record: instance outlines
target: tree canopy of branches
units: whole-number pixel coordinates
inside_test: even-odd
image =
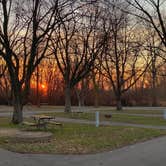
[[[97,8],[94,4],[90,5],[88,2],[88,5],[83,5],[68,18],[65,18],[68,20],[63,20],[57,30],[55,36],[52,40],[52,47],[55,58],[58,66],[63,76],[65,83],[65,111],[70,113],[71,109],[71,89],[92,70],[96,58],[101,52],[103,45],[103,40],[101,32],[99,28],[99,24],[98,20],[100,13]],[[60,19],[64,16],[59,15]]]
[[[152,76],[154,90],[157,86],[155,85],[157,68],[166,63],[161,58],[166,59],[160,51],[165,53],[166,43],[166,33],[165,14],[163,10],[165,6],[165,0],[87,0],[83,1],[71,0],[0,0],[0,59],[2,63],[0,67],[0,78],[7,79],[6,85],[10,85],[10,89],[12,96],[14,109],[13,113],[12,122],[17,124],[22,122],[23,118],[23,107],[28,100],[32,76],[35,70],[44,58],[51,58],[55,61],[49,65],[58,67],[57,72],[48,69],[47,81],[54,79],[54,85],[50,85],[50,96],[52,96],[51,89],[59,86],[55,86],[56,81],[55,76],[60,70],[61,75],[57,76],[63,78],[65,93],[65,112],[71,112],[71,91],[75,86],[80,87],[79,83],[88,76],[92,75],[93,82],[97,93],[100,80],[103,76],[109,80],[116,97],[117,103],[117,109],[122,109],[121,103],[122,95],[132,87],[142,76],[149,66]],[[138,29],[143,30],[143,25],[147,26],[144,34],[140,35]],[[146,41],[140,39],[152,34],[156,34]],[[148,35],[148,29],[152,30]],[[138,18],[135,20],[132,18]]]
[[[103,70],[103,74],[109,79],[116,97],[117,106],[117,110],[121,110],[122,108],[122,95],[127,91],[136,83],[146,70],[147,68],[147,63],[143,61],[143,58],[140,63],[140,59],[142,58],[141,51],[141,45],[137,39],[138,37],[134,34],[134,30],[135,32],[137,27],[136,25],[132,26],[130,24],[130,19],[127,13],[123,12],[120,8],[120,6],[127,7],[126,2],[124,1],[114,1],[108,5],[107,6],[108,10],[107,11],[109,12],[105,12],[106,16],[106,17],[103,21],[104,31],[106,35],[107,41],[105,47],[105,53],[102,58],[103,60],[102,66]]]
[[[154,29],[158,35],[162,43],[166,46],[166,29],[165,18],[165,14],[163,9],[165,8],[166,1],[164,0],[148,0],[144,1],[140,0],[126,0],[131,6],[132,7],[134,8],[134,12],[129,13],[132,14],[138,17],[144,21],[150,24]]]
[[[21,123],[23,119],[22,110],[25,103],[27,99],[30,86],[30,80],[33,73],[36,67],[47,53],[47,48],[49,44],[50,38],[55,27],[60,22],[57,18],[57,14],[59,10],[63,12],[63,7],[70,3],[68,2],[70,1],[46,0],[2,0],[0,2],[0,56],[2,56],[7,66],[10,77],[10,83],[12,88],[14,111],[12,121],[14,123]]]

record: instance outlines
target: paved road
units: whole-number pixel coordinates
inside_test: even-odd
[[[140,143],[130,146],[123,148],[110,152],[106,152],[97,154],[87,155],[48,155],[38,154],[40,155],[32,154],[19,154],[0,149],[0,166],[79,166],[133,166],[165,166],[166,160],[166,137],[161,137],[163,138],[158,138],[153,140],[142,143]]]
[[[139,107],[134,106],[132,107],[123,107],[124,110],[154,110],[158,111],[162,110],[166,110],[166,107],[147,107],[137,106]],[[81,107],[81,110],[82,109],[89,110],[115,110],[116,108],[117,107],[107,106],[101,106],[97,108],[96,108],[92,106],[84,106],[86,107]],[[42,106],[39,108],[55,110],[56,109],[60,110],[64,110],[64,106],[50,106],[44,105],[46,106]],[[13,107],[12,106],[0,105],[0,112],[3,111],[9,111],[13,110]],[[38,107],[31,105],[33,106],[24,106],[24,109],[27,110],[35,109],[35,108],[39,109]],[[80,109],[78,106],[72,106],[72,109],[76,110]]]
[[[110,112],[112,111],[109,112],[113,115],[123,115],[121,114],[125,115],[134,116],[149,117],[163,117],[163,115],[161,114],[143,114],[127,113],[126,113]],[[58,110],[46,111],[42,110],[44,111],[23,111],[23,113],[25,117],[35,115],[33,114],[38,114],[42,113],[40,114],[48,113],[59,112],[63,112],[63,110]],[[4,112],[0,112],[0,117],[11,117],[12,115],[12,111],[8,111]],[[101,112],[101,114],[106,114],[103,112]],[[85,111],[88,112],[90,111]]]
[[[131,123],[115,122],[104,121],[100,122],[101,125],[105,125],[110,126],[108,125],[115,126],[127,126],[134,127],[145,128],[158,129],[162,129],[166,130],[166,126],[155,126],[151,125],[135,124]],[[95,123],[96,122],[87,120],[79,119],[75,119],[58,117],[54,120],[61,122],[73,123],[88,124],[94,124],[95,126]],[[47,111],[41,110],[43,111],[24,111],[24,117],[29,117],[35,114],[52,112],[58,112],[62,110],[57,110]],[[6,112],[0,112],[0,117],[12,117],[12,111],[8,111]],[[163,115],[157,115],[159,114],[155,115],[154,114],[151,116],[155,116],[158,117]],[[146,114],[142,114],[139,116],[146,116]],[[127,115],[132,115],[134,114],[130,114],[124,113]],[[112,113],[115,114],[117,113]],[[117,114],[119,114],[118,112]]]
[[[137,114],[133,112],[134,113],[113,112],[110,110],[115,110],[115,107],[106,107],[108,106],[102,107],[102,106],[98,108],[90,107],[87,106],[80,109],[79,107],[72,107],[73,112],[74,111],[78,111],[89,112],[100,110],[108,111],[109,110],[111,114],[122,114],[136,116],[153,117],[163,117],[163,114],[142,114]],[[24,116],[29,116],[40,113],[58,112],[63,112],[64,110],[64,108],[62,107],[51,106],[47,107],[48,106],[43,106],[40,108],[33,106],[32,108],[31,106],[29,107],[25,106],[23,112]],[[162,111],[166,110],[166,108],[164,107],[125,107],[122,109],[127,110],[155,110],[156,112],[158,111]],[[0,106],[0,117],[7,117],[12,116],[13,108],[14,107],[8,106]],[[103,112],[102,112],[100,113],[105,113]]]
[[[154,129],[159,129],[166,130],[166,126],[156,126],[152,125],[136,124],[130,123],[116,122],[102,121],[101,120],[100,125],[111,126],[122,126],[137,127],[141,128]],[[84,124],[90,124],[95,125],[95,121],[92,121],[80,119],[76,119],[66,118],[60,117],[56,117],[55,120],[59,122],[73,123]]]

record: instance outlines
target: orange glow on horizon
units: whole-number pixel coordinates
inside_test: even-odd
[[[47,85],[43,83],[39,83],[39,91],[46,93],[48,89]],[[32,89],[36,89],[37,87],[37,86],[35,81],[31,81],[31,87]]]

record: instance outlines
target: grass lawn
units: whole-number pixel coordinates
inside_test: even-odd
[[[162,115],[163,114],[163,110],[124,110],[120,111],[114,110],[106,110],[102,109],[104,110],[100,109],[102,110],[98,109],[100,110],[95,110],[100,112],[103,113],[116,112],[114,113],[118,112],[116,113],[127,114],[143,114],[148,115],[146,114],[157,115],[155,114],[159,115]]]
[[[147,110],[127,109],[129,110],[125,109],[122,111],[118,111],[114,109],[109,109],[109,107],[106,107],[102,106],[96,109],[94,107],[90,106],[88,107],[82,108],[85,109],[91,110],[91,112],[100,111],[102,113],[117,112],[117,113],[126,114],[126,113],[131,114],[153,114],[151,115],[157,114],[162,115],[164,110],[160,109],[162,110],[148,110],[148,107]],[[64,110],[64,106],[54,106],[46,105],[42,105],[39,107],[32,105],[26,105],[25,107],[24,105],[24,110],[27,111],[46,111],[44,112],[59,110]],[[13,107],[9,106],[0,106],[0,112],[4,112],[13,111]],[[76,106],[71,107],[75,110],[79,110],[80,108]]]
[[[82,109],[87,109],[93,111],[91,112],[98,111],[105,113],[112,112],[116,112],[124,114],[126,113],[131,114],[153,114],[151,115],[155,114],[159,114],[159,115],[163,114],[164,109],[163,111],[162,109],[160,110],[147,110],[149,109],[145,110],[133,109],[134,110],[130,109],[125,109],[121,111],[117,111],[116,109],[110,109],[109,111],[109,107],[104,107],[102,106],[98,108],[95,110],[96,109],[92,106],[88,106],[90,107],[86,107]],[[46,112],[49,111],[53,111],[61,109],[63,110],[64,108],[64,106],[55,106],[45,105],[40,106],[42,107],[30,106],[26,106],[30,108],[28,109],[33,111],[35,109],[37,111],[46,110]],[[77,110],[81,109],[77,106],[73,106],[72,108],[76,110]]]
[[[164,117],[148,117],[138,116],[126,115],[122,115],[118,114],[120,115],[116,114],[118,115],[113,115],[111,119],[111,121],[118,122],[122,122],[129,123],[138,124],[151,125],[158,126],[162,126],[166,125],[166,120],[164,119],[162,118]],[[101,119],[105,119],[103,114],[101,117]]]
[[[95,153],[104,151],[108,151],[138,142],[140,142],[157,137],[161,136],[166,135],[166,130],[148,129],[137,128],[133,127],[101,126],[98,128],[92,125],[70,124],[65,123],[62,128],[56,127],[51,127],[47,130],[53,133],[53,137],[52,141],[43,143],[22,143],[20,142],[16,143],[10,142],[8,138],[0,137],[0,147],[13,151],[19,152],[38,153],[46,153],[69,154],[78,154]],[[0,128],[19,128],[23,129],[24,128],[19,126],[10,124],[10,120],[6,118],[0,118]],[[35,131],[37,129],[31,128]]]
[[[162,130],[146,129],[130,127],[117,127],[113,126],[109,127],[101,127],[97,128],[91,125],[66,124],[65,124],[63,128],[64,129],[54,128],[47,129],[50,131],[54,134],[54,138],[51,142],[43,143],[9,143],[11,142],[5,143],[5,141],[0,139],[0,146],[9,150],[14,151],[20,152],[39,153],[49,153],[70,154],[80,154],[93,153],[105,151],[109,151],[127,145],[132,144],[150,139],[156,137],[164,135],[166,135],[166,131]]]
[[[114,122],[119,122],[130,123],[137,124],[154,125],[159,126],[166,125],[166,120],[162,117],[150,117],[138,116],[123,114],[113,114],[111,120],[104,117],[105,114],[104,113],[100,113],[100,120],[102,121],[106,121],[108,120]],[[62,117],[78,119],[95,120],[95,113],[80,113],[82,114],[74,113],[70,113],[58,112],[56,113],[48,113],[48,115],[51,115],[57,117]]]

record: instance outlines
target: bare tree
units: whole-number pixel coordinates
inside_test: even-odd
[[[148,66],[147,65],[142,59],[142,65],[138,63],[142,57],[141,52],[141,46],[137,39],[138,38],[135,34],[136,29],[136,25],[131,25],[129,21],[129,15],[124,12],[120,9],[119,10],[120,5],[124,7],[125,6],[127,7],[126,3],[121,1],[113,1],[106,7],[109,7],[109,11],[106,15],[106,19],[104,19],[103,24],[105,33],[107,37],[107,43],[105,47],[105,54],[103,57],[103,70],[104,68],[103,74],[109,79],[116,97],[117,106],[117,110],[121,110],[122,108],[122,95],[127,91],[136,83],[146,70]]]
[[[148,42],[147,40],[148,44],[147,42],[148,47],[151,60],[151,62],[152,62],[150,66],[151,78],[152,82],[151,80],[152,84],[151,82],[152,92],[152,106],[157,106],[157,99],[156,94],[157,90],[156,92],[157,84],[157,73],[159,62],[158,63],[159,55],[158,57],[159,52],[157,48],[159,46],[156,46],[156,38],[155,40],[156,36],[155,33],[152,29],[151,31],[149,30],[148,30],[150,34],[151,37],[148,37]]]
[[[84,5],[79,9],[72,13],[74,14],[64,21],[64,19],[59,27],[58,32],[54,32],[59,35],[52,39],[53,52],[58,66],[63,76],[65,83],[65,111],[70,113],[71,109],[71,91],[78,82],[84,78],[92,69],[96,58],[101,51],[102,46],[102,40],[101,32],[99,35],[99,29],[97,29],[98,25],[98,20],[99,12],[96,7],[95,9],[93,4],[89,5]],[[62,18],[61,14],[59,17]]]
[[[2,56],[7,66],[10,77],[10,81],[12,89],[14,110],[13,115],[12,122],[17,124],[22,122],[23,118],[22,110],[28,96],[30,86],[30,82],[32,74],[37,66],[41,61],[47,52],[47,48],[49,44],[50,36],[51,36],[55,26],[59,23],[57,16],[58,10],[63,10],[63,6],[66,5],[67,1],[63,1],[59,2],[58,0],[53,1],[51,0],[28,0],[30,1],[22,0],[1,0],[0,3],[0,44],[4,47],[0,47],[0,56]]]

